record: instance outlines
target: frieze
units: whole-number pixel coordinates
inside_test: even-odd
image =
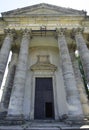
[[[82,28],[82,26],[78,24],[63,24],[59,23],[61,24],[10,24],[5,28],[10,28],[11,29],[15,28],[17,30],[28,28],[28,29],[32,28],[34,30],[40,30],[41,27],[44,26],[46,27],[46,30],[55,30],[57,28],[68,28],[70,30],[73,28]]]
[[[69,27],[74,27],[72,26],[77,27],[81,27],[81,25],[77,24],[63,24],[59,23],[61,24],[9,24],[8,27],[29,27],[34,26],[32,27],[41,26],[47,26],[47,27],[51,26],[54,27],[52,26],[57,27],[63,27],[61,26],[66,27],[64,26]]]

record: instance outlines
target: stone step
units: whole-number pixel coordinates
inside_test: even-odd
[[[22,124],[19,123],[17,126],[14,122],[14,126],[13,124],[10,124],[6,123],[9,125],[5,125],[6,122],[5,121],[3,125],[0,124],[0,130],[80,130],[80,129],[82,125],[67,124],[63,122],[55,121],[27,121]],[[87,127],[83,126],[81,130],[89,130],[89,125],[85,126]]]
[[[53,127],[47,128],[43,128],[45,127],[39,128],[35,128],[37,127],[31,128],[24,128],[13,126],[15,127],[6,127],[2,126],[4,127],[0,127],[0,130],[89,130],[89,128],[84,128],[82,129],[77,127],[73,127],[69,128],[70,127],[62,128],[51,128]]]

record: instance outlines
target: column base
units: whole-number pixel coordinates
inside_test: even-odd
[[[84,117],[82,116],[69,116],[64,122],[67,124],[72,125],[70,126],[75,125],[84,125],[85,124]]]
[[[0,113],[0,120],[2,120],[6,118],[7,112],[8,111],[3,111],[1,112]]]
[[[7,115],[6,119],[9,120],[24,120],[24,116],[22,115],[13,115],[9,114],[11,115]]]
[[[5,120],[7,124],[12,125],[19,125],[23,124],[25,120],[24,121],[24,116],[22,115],[7,115],[6,119]]]

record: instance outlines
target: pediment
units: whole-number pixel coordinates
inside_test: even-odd
[[[39,14],[39,15],[41,14],[45,15],[44,14],[46,15],[51,14],[60,14],[58,13],[62,14],[62,12],[57,12],[59,11],[52,10],[45,8],[40,8],[42,9],[38,9],[31,11],[21,13],[21,14],[26,15]]]
[[[77,16],[81,16],[79,15],[85,16],[85,12],[83,11],[76,10],[74,9],[61,7],[53,5],[42,3],[43,4],[39,4],[35,5],[22,8],[10,11],[9,11],[2,13],[2,16],[26,16],[30,15],[28,16],[41,15],[48,15],[46,16],[51,15],[51,16],[54,15],[60,15],[67,16],[65,15],[69,16],[67,15],[71,16],[70,15],[74,16],[72,15]]]

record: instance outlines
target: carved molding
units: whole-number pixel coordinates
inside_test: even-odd
[[[72,34],[76,35],[77,34],[83,33],[84,32],[84,28],[73,28],[72,30]]]
[[[62,36],[66,34],[67,30],[67,28],[56,28],[57,37],[58,36]]]
[[[86,12],[84,11],[76,10],[74,9],[61,7],[49,4],[43,3],[39,4],[37,4],[35,5],[22,8],[13,10],[11,11],[3,12],[2,15],[3,17],[10,16],[18,16],[16,15],[21,16],[31,15],[32,16],[37,15],[41,16],[39,15],[50,16],[48,15],[52,16],[56,15],[54,16],[86,16]]]
[[[7,35],[13,36],[12,37],[16,35],[16,33],[15,29],[13,29],[7,28],[9,29],[4,29],[4,33]]]
[[[51,71],[50,70],[53,72],[56,71],[57,67],[54,65],[50,63],[49,56],[47,55],[38,55],[37,58],[37,60],[36,64],[32,65],[30,68],[32,71],[41,70]]]

